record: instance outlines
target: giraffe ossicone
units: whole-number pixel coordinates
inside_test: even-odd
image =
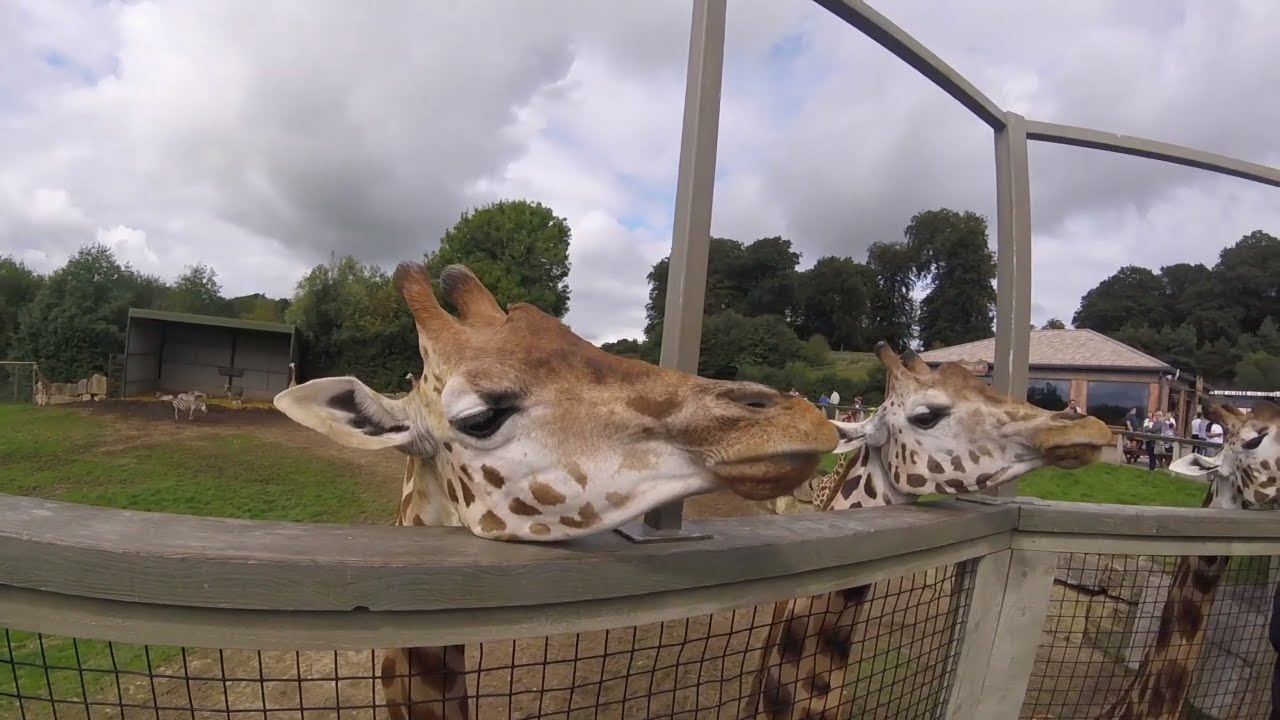
[[[791,491],[815,471],[822,455],[837,447],[837,430],[813,404],[754,383],[713,380],[609,354],[574,334],[561,321],[526,303],[513,303],[504,311],[476,276],[463,265],[448,266],[438,278],[446,301],[459,310],[456,317],[441,307],[425,266],[401,262],[393,278],[415,319],[424,371],[407,397],[392,400],[353,377],[318,378],[278,393],[273,404],[293,420],[347,446],[371,450],[394,448],[419,462],[403,501],[420,508],[450,506],[446,512],[403,511],[405,524],[430,524],[453,517],[476,535],[492,539],[542,541],[559,540],[612,529],[665,502],[725,487],[747,499],[768,499]]]

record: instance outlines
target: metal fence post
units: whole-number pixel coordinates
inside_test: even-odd
[[[697,374],[705,296],[720,110],[727,0],[694,0],[673,228],[673,241],[669,264],[660,361],[661,366]],[[683,501],[676,501],[647,512],[642,523],[631,523],[617,530],[635,542],[699,538],[707,535],[683,524]]]
[[[997,305],[992,386],[997,391],[1022,400],[1027,389],[1031,319],[1031,242],[1030,193],[1027,136],[1023,116],[1007,111],[1005,127],[995,132],[996,187],[997,193]],[[995,496],[1012,497],[1017,496],[1017,481],[984,492]]]

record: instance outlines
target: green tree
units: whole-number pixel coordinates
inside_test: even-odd
[[[226,315],[242,319],[279,323],[285,321],[285,314],[290,303],[287,299],[274,299],[260,293],[253,294],[231,298],[226,301]]]
[[[1259,351],[1255,351],[1245,355],[1236,366],[1234,388],[1243,390],[1272,391],[1280,387],[1280,355]]]
[[[286,314],[287,320],[297,326],[302,346],[299,375],[308,378],[345,374],[355,375],[374,388],[388,393],[403,388],[403,376],[409,371],[418,372],[422,367],[414,321],[387,272],[377,266],[362,264],[349,255],[316,266],[299,281],[293,301]]]
[[[1255,332],[1267,317],[1280,318],[1280,239],[1256,229],[1231,246],[1222,250],[1213,269],[1215,298],[1206,298],[1210,307],[1229,309],[1241,332]]]
[[[988,247],[986,218],[970,211],[960,212],[943,208],[916,213],[903,232],[915,259],[917,278],[932,287],[921,301],[918,321],[920,345],[926,349],[953,345],[991,337],[996,303],[995,279],[996,263],[994,254]]]
[[[634,339],[626,338],[601,344],[600,348],[605,351],[615,355],[637,359],[641,358],[642,346],[641,341]]]
[[[699,375],[712,378],[731,379],[737,377],[739,368],[750,365],[780,368],[805,354],[806,348],[782,318],[775,316],[746,317],[730,310],[708,317],[704,323],[700,348]]]
[[[1274,318],[1269,316],[1262,321],[1256,332],[1240,336],[1237,343],[1238,350],[1244,354],[1259,352],[1280,356],[1280,331]]]
[[[107,354],[123,352],[127,307],[137,304],[138,293],[155,288],[149,279],[120,264],[108,247],[96,243],[82,246],[64,266],[51,274],[32,299],[19,313],[19,328],[12,341],[14,356],[39,362],[45,375],[52,381],[77,379],[106,370]]]
[[[563,317],[569,309],[570,292],[566,279],[570,271],[569,250],[571,231],[566,221],[538,202],[523,200],[504,200],[462,214],[458,222],[444,234],[438,249],[425,255],[430,270],[437,275],[447,265],[458,263],[466,265],[480,278],[502,306],[515,302],[527,302],[556,317]]]
[[[1092,329],[1105,334],[1110,334],[1131,323],[1140,323],[1152,327],[1163,327],[1166,323],[1168,315],[1165,309],[1165,285],[1150,269],[1128,264],[1084,294],[1071,322],[1075,327]]]
[[[1210,343],[1202,344],[1196,355],[1196,366],[1198,373],[1211,383],[1225,383],[1230,381],[1234,378],[1236,368],[1241,358],[1240,354],[1231,341],[1223,337]]]
[[[896,347],[906,346],[914,335],[918,309],[913,293],[915,286],[915,260],[911,248],[902,243],[875,242],[869,246],[867,264],[876,280],[876,286],[869,303],[870,327],[868,332],[870,344],[883,340]]]
[[[166,309],[177,312],[219,316],[225,313],[227,303],[222,296],[216,271],[202,262],[192,266],[186,266],[183,273],[175,280],[167,297]]]
[[[7,255],[0,255],[0,359],[8,359],[21,360],[11,350],[12,339],[18,328],[20,310],[34,299],[42,283],[42,278],[23,263]]]
[[[817,334],[825,337],[834,346],[843,349],[861,349],[875,343],[869,335],[868,321],[874,296],[878,289],[874,272],[869,268],[848,258],[828,256],[819,259],[813,267],[799,274],[796,322],[797,332],[802,336]]]
[[[1059,330],[1066,329],[1065,323],[1056,317],[1052,317],[1043,325],[1041,329],[1050,330]]]

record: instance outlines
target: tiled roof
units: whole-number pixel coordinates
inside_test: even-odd
[[[1030,337],[1029,366],[1060,368],[1074,367],[1148,369],[1155,371],[1173,371],[1172,367],[1160,360],[1095,331],[1087,329],[1064,329],[1060,330],[1033,330]],[[920,357],[929,363],[972,361],[993,362],[995,352],[995,337],[920,353]]]

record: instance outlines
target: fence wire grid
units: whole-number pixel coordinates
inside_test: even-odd
[[[403,718],[388,705],[384,687],[395,679],[382,675],[382,651],[249,651],[132,645],[4,630],[0,651],[0,717],[27,720],[172,719]],[[496,720],[536,718],[736,719],[760,666],[775,607],[769,604],[680,620],[593,632],[469,645],[465,648],[470,717]],[[972,566],[972,561],[877,583],[853,626],[853,664],[843,695],[841,715],[872,719],[942,717],[966,619]],[[399,666],[400,674],[423,673]],[[425,698],[409,698],[418,707]]]
[[[34,376],[36,364],[32,362],[24,362],[6,361],[0,363],[0,404],[19,403],[28,404],[34,402]]]
[[[1128,680],[1135,676],[1145,651],[1155,642],[1162,609],[1181,556],[1140,556],[1109,554],[1061,553],[1039,649],[1021,717],[1046,716],[1062,720],[1091,720],[1126,689]],[[1269,717],[1272,671],[1277,659],[1268,636],[1275,584],[1273,571],[1280,556],[1232,556],[1216,592],[1182,715],[1189,720],[1265,720]]]

